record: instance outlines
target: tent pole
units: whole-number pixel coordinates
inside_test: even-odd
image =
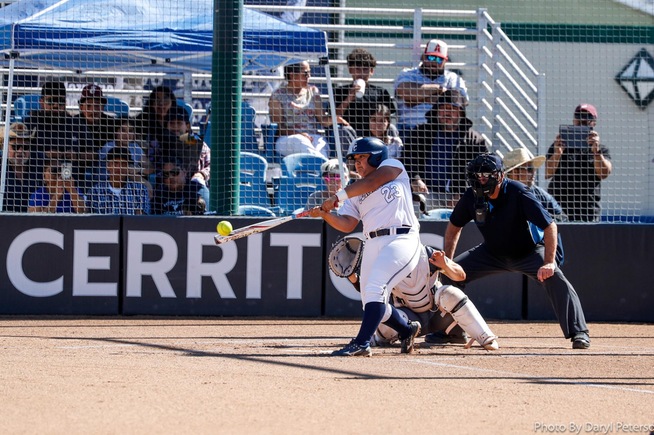
[[[0,212],[4,211],[4,197],[6,185],[7,162],[8,156],[9,129],[11,122],[10,115],[11,117],[12,96],[15,58],[17,58],[19,54],[17,51],[13,51],[5,56],[9,56],[9,71],[7,91],[7,101],[5,115],[5,122],[4,137],[2,138],[4,146],[3,147],[1,166],[0,183]]]
[[[344,161],[343,157],[337,118],[332,84],[328,57],[322,57],[320,60],[320,65],[324,65],[325,73],[328,91],[329,105],[333,131],[335,142],[337,158],[341,164],[339,165],[341,173],[341,184],[343,189],[346,185],[345,170],[345,165],[342,164]]]

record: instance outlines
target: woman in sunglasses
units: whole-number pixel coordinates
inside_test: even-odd
[[[435,39],[429,41],[421,58],[421,64],[417,67],[403,71],[397,78],[395,82],[395,92],[398,108],[398,118],[397,125],[400,135],[404,139],[409,130],[427,122],[425,115],[443,92],[448,89],[457,89],[468,102],[467,89],[463,78],[456,73],[445,69],[448,59],[448,45],[443,41]]]
[[[309,197],[305,209],[307,210],[319,206],[328,198],[335,195],[342,187],[341,179],[342,175],[342,169],[338,159],[330,159],[321,165],[321,170],[323,179],[328,190],[314,192]],[[348,169],[346,167],[343,172],[345,179],[345,184],[347,185],[349,181]]]

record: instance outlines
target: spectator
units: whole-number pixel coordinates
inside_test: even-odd
[[[182,159],[178,158],[166,158],[163,164],[162,182],[156,186],[155,193],[152,199],[152,208],[153,214],[162,215],[201,215],[208,209],[209,199],[209,192],[206,186],[200,183],[190,179],[185,165]]]
[[[375,137],[381,140],[387,145],[389,158],[400,159],[403,149],[403,143],[399,136],[396,128],[391,122],[391,112],[387,105],[382,104],[378,104],[372,114],[370,115],[368,125],[368,130],[371,137]]]
[[[325,114],[320,94],[318,88],[308,83],[311,74],[309,63],[305,61],[297,64],[287,65],[284,69],[285,83],[271,95],[269,102],[269,110],[270,122],[278,124],[278,136],[275,146],[277,152],[283,156],[295,153],[309,153],[329,158],[329,147],[326,139],[318,130],[330,126],[330,118]]]
[[[80,113],[75,118],[81,135],[79,148],[76,160],[76,168],[77,179],[82,185],[84,191],[89,190],[98,179],[99,167],[99,153],[104,144],[112,140],[115,128],[115,118],[106,114],[103,110],[107,102],[100,87],[94,84],[88,84],[82,90],[79,105]]]
[[[559,203],[570,221],[598,222],[600,218],[601,181],[607,178],[612,172],[612,165],[610,153],[608,148],[600,144],[600,138],[597,132],[593,130],[597,124],[598,114],[596,108],[589,104],[580,104],[575,110],[573,118],[573,126],[589,126],[591,130],[587,140],[588,147],[568,147],[559,134],[547,152],[546,170],[545,177],[550,180],[548,190]]]
[[[175,155],[183,160],[186,170],[192,174],[192,179],[206,186],[210,177],[210,148],[198,135],[193,133],[188,114],[184,108],[178,106],[169,110],[167,128],[175,135],[179,138],[179,143],[174,152]]]
[[[355,131],[357,136],[362,137],[371,136],[369,125],[369,118],[377,111],[380,104],[385,105],[393,114],[395,110],[395,105],[389,93],[386,89],[369,83],[370,78],[374,75],[375,68],[377,63],[375,57],[365,49],[356,48],[347,56],[348,70],[353,79],[352,83],[334,88],[334,100],[336,107],[336,114],[346,120]],[[361,89],[357,83],[361,79],[365,84],[362,97],[356,97]]]
[[[141,114],[135,118],[135,125],[137,134],[140,141],[148,145],[148,159],[155,172],[160,172],[161,168],[164,151],[173,149],[177,146],[178,138],[171,132],[167,129],[167,118],[168,114],[173,107],[177,107],[176,98],[172,90],[166,86],[157,86],[151,92]]]
[[[540,156],[532,157],[531,153],[525,148],[519,147],[509,152],[504,156],[503,161],[507,177],[520,182],[526,186],[529,191],[540,201],[543,206],[557,222],[567,221],[567,217],[558,203],[548,192],[535,184],[535,178],[537,169],[545,163],[545,156]]]
[[[152,172],[146,153],[141,145],[136,139],[136,135],[133,120],[126,118],[116,120],[114,135],[114,140],[106,143],[101,149],[99,153],[99,166],[100,170],[99,177],[99,181],[104,181],[108,179],[108,175],[106,167],[107,156],[110,151],[116,147],[123,147],[129,149],[131,164],[128,169],[130,181],[144,183],[148,188],[149,193],[151,193],[151,184],[146,177]]]
[[[518,272],[540,284],[546,291],[565,337],[571,340],[573,349],[585,349],[590,347],[590,341],[583,311],[578,295],[560,268],[562,251],[557,248],[557,225],[538,200],[521,183],[505,178],[501,159],[492,153],[478,156],[469,163],[467,169],[470,185],[453,210],[444,236],[444,254],[451,258],[456,249],[463,227],[473,219],[483,238],[483,243],[457,256],[454,261],[462,267],[466,274],[465,284],[483,277],[503,272]]]
[[[426,115],[441,94],[450,89],[458,90],[466,104],[468,100],[467,89],[463,78],[454,72],[445,69],[448,59],[448,46],[444,41],[433,39],[428,42],[418,67],[402,71],[395,81],[395,95],[398,106],[398,127],[400,135],[403,139],[408,135],[408,131],[422,124],[427,123]]]
[[[341,177],[341,171],[342,169],[338,159],[330,159],[321,165],[321,174],[327,187],[327,191],[318,191],[311,194],[308,199],[305,208],[308,210],[314,207],[320,206],[325,200],[334,195],[342,188]],[[347,185],[349,181],[348,169],[345,169],[345,185]]]
[[[44,169],[45,161],[49,159],[55,161],[64,159],[69,160],[75,156],[79,149],[79,127],[72,116],[66,112],[66,89],[64,83],[51,81],[46,83],[42,86],[40,102],[40,109],[31,112],[25,120],[28,130],[36,132],[35,148],[33,152],[35,159],[34,169],[40,178]]]
[[[29,198],[28,209],[28,213],[86,213],[86,206],[83,195],[78,188],[74,176],[72,162],[60,161],[49,159],[44,161],[42,179],[43,185],[35,190]]]
[[[3,205],[2,211],[13,212],[27,212],[30,194],[38,187],[37,175],[32,168],[31,154],[35,133],[29,130],[25,124],[21,123],[12,123],[10,127],[8,135],[8,144],[7,148],[2,147],[3,151],[6,149],[7,159]],[[4,144],[5,127],[0,127],[0,144]]]
[[[90,213],[101,214],[128,215],[136,215],[149,214],[150,206],[148,190],[145,184],[138,182],[130,181],[130,167],[132,160],[129,149],[121,146],[116,146],[107,153],[106,164],[108,179],[96,183],[92,189],[89,196]]]
[[[478,132],[472,129],[472,121],[466,117],[464,96],[456,90],[447,90],[435,100],[437,104],[427,114],[428,123],[415,128],[406,139],[402,158],[412,179],[412,188],[414,192],[427,194],[427,208],[452,208],[466,189],[465,169],[468,161],[478,155],[489,151],[484,139]]]

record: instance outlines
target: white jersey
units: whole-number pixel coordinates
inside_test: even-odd
[[[386,159],[378,167],[390,166],[403,170],[396,178],[381,186],[375,191],[347,199],[339,210],[339,214],[351,216],[363,222],[363,230],[366,235],[373,231],[387,228],[410,227],[418,232],[419,224],[414,211],[409,177],[402,163],[394,159]],[[399,202],[395,208],[387,206],[394,201]]]
[[[424,246],[421,246],[420,260],[416,268],[412,271],[399,283],[392,289],[392,294],[397,306],[403,306],[408,308],[415,313],[421,313],[436,309],[434,301],[435,290],[434,286],[438,287],[442,286],[439,280],[440,272],[436,271],[431,275],[430,268],[429,258]]]

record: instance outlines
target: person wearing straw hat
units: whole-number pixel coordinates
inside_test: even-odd
[[[545,163],[546,157],[542,155],[534,156],[525,148],[520,147],[513,150],[504,155],[503,161],[505,168],[505,174],[510,178],[520,182],[528,188],[557,222],[563,222],[568,220],[563,210],[554,197],[545,190],[535,184],[536,170]]]

